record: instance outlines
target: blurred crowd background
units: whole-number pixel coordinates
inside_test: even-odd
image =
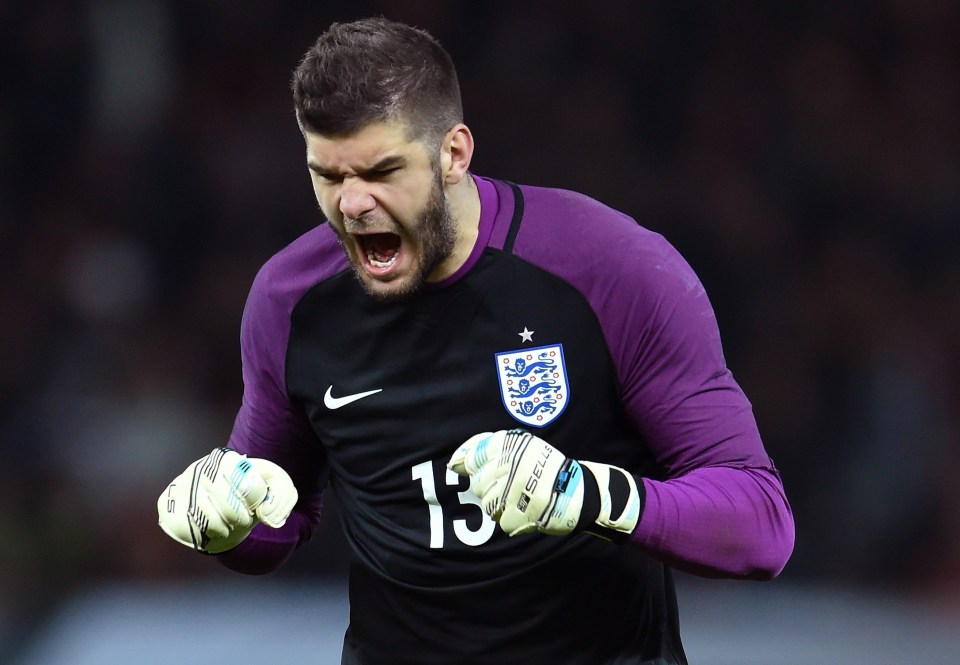
[[[168,540],[156,526],[156,498],[174,474],[227,438],[241,393],[237,326],[255,270],[275,251],[319,221],[291,108],[288,76],[304,51],[330,22],[379,13],[430,29],[458,63],[466,115],[477,141],[474,172],[524,183],[577,189],[624,211],[671,240],[697,269],[717,310],[728,363],[751,398],[766,445],[782,473],[797,519],[797,546],[783,580],[890,590],[928,602],[960,595],[960,4],[935,0],[766,2],[652,1],[483,1],[228,2],[224,0],[1,0],[0,5],[0,639],[0,658],[55,605],[79,589],[107,581],[208,579],[226,572]],[[318,534],[282,575],[342,575],[346,556],[335,523],[329,519]]]

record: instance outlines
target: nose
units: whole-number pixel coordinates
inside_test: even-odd
[[[367,185],[361,178],[348,177],[343,180],[341,187],[339,209],[345,217],[356,219],[367,213],[371,212],[377,204]]]

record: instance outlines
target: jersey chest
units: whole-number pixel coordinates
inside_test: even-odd
[[[376,486],[378,500],[395,504],[404,496],[414,468],[429,461],[439,470],[462,441],[479,432],[522,426],[550,441],[570,456],[613,461],[638,450],[619,404],[619,388],[602,332],[590,307],[578,292],[552,275],[512,257],[490,250],[467,277],[443,289],[428,290],[408,302],[380,304],[365,296],[351,274],[342,274],[310,290],[295,309],[287,362],[288,394],[302,402],[337,479],[361,491]]]
[[[286,371],[288,394],[301,402],[324,450],[345,520],[347,536],[373,567],[385,567],[397,578],[423,580],[440,569],[447,575],[457,566],[444,567],[436,552],[487,558],[497,549],[516,546],[496,531],[477,505],[466,480],[446,469],[446,463],[460,444],[476,433],[524,426],[570,456],[642,468],[645,451],[622,411],[615,371],[597,320],[585,299],[569,285],[522,261],[491,250],[461,281],[442,289],[427,291],[407,302],[384,305],[366,297],[351,274],[343,274],[310,290],[294,310]],[[424,560],[423,551],[436,555]]]

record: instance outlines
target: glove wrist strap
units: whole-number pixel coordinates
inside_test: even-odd
[[[583,469],[584,495],[583,506],[577,528],[606,539],[622,540],[629,536],[637,525],[644,506],[645,499],[644,486],[631,475],[619,467],[581,460],[580,464]]]

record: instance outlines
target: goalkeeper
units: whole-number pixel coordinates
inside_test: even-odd
[[[686,663],[672,573],[674,568],[709,577],[768,580],[782,571],[793,548],[794,521],[777,471],[764,449],[749,401],[726,366],[713,309],[694,271],[665,239],[621,213],[575,192],[515,184],[471,172],[474,138],[464,121],[456,74],[448,53],[427,33],[383,18],[332,25],[309,50],[293,74],[294,108],[306,149],[306,165],[324,221],[270,258],[253,282],[240,327],[244,396],[228,443],[192,463],[158,497],[159,524],[174,540],[244,574],[274,571],[316,531],[325,492],[334,493],[352,560],[349,583],[351,614],[342,649],[342,665],[542,664],[626,665]]]

